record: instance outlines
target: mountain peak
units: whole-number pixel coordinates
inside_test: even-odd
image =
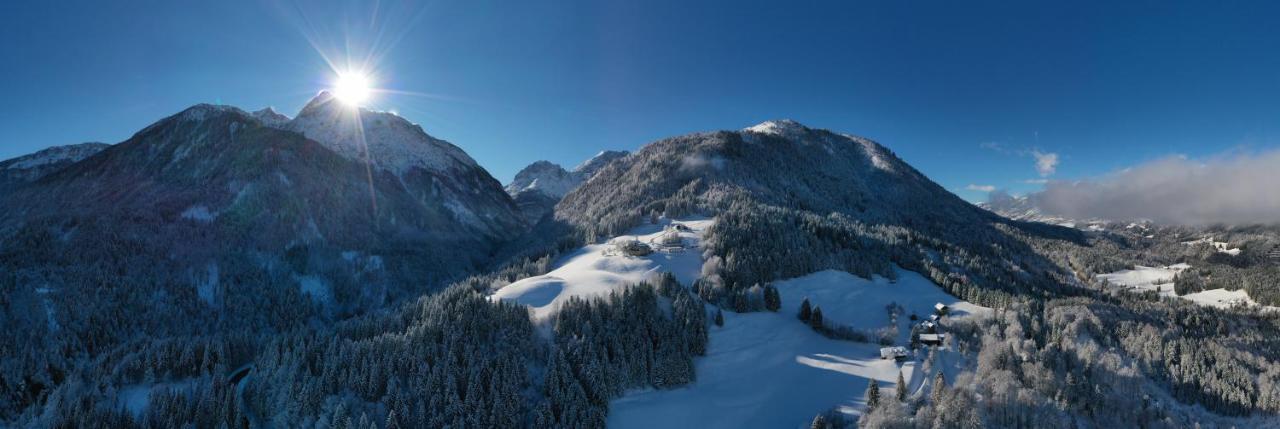
[[[179,117],[184,120],[195,121],[201,121],[210,116],[223,113],[232,113],[240,115],[247,115],[249,114],[234,106],[228,105],[220,105],[204,103],[200,103],[186,109],[179,114]]]
[[[552,198],[559,199],[573,189],[578,183],[577,178],[571,173],[563,169],[560,165],[545,160],[541,160],[533,163],[518,172],[513,181],[506,187],[506,191],[513,196],[523,191],[539,191]]]
[[[475,161],[459,148],[447,142],[428,135],[420,126],[392,113],[361,108],[351,108],[338,103],[329,91],[321,91],[307,103],[294,119],[281,126],[288,130],[298,132],[348,158],[369,161],[376,167],[398,174],[402,174],[413,168],[418,167],[437,172],[447,171],[460,168],[466,170],[477,168]]]
[[[786,137],[789,137],[806,134],[811,129],[796,121],[789,119],[781,119],[779,120],[771,120],[743,129],[743,131]]]
[[[631,152],[625,151],[604,150],[598,153],[594,156],[575,167],[572,171],[580,175],[583,180],[587,180],[598,170],[614,160],[627,156]]]
[[[282,128],[292,119],[287,116],[279,113],[270,107],[266,107],[257,111],[252,112],[251,115],[252,116],[260,121],[265,125],[274,128]]]

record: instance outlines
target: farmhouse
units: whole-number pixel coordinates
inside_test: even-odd
[[[919,334],[919,342],[924,345],[939,346],[944,342],[945,338],[945,334],[936,333],[932,334]]]
[[[621,240],[615,243],[615,250],[620,254],[630,256],[645,256],[653,253],[652,247],[637,240],[632,239],[630,240]]]
[[[881,359],[891,359],[900,360],[905,359],[908,355],[908,351],[905,347],[897,346],[892,347],[884,347],[880,349],[880,353]]]

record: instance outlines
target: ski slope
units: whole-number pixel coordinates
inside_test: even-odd
[[[662,272],[672,272],[682,284],[689,285],[698,277],[701,267],[701,234],[713,221],[705,219],[675,220],[693,230],[680,233],[685,243],[686,250],[672,253],[657,252],[643,257],[609,256],[604,253],[613,246],[607,243],[588,245],[562,258],[548,274],[519,280],[495,291],[490,298],[523,304],[531,307],[534,323],[549,322],[563,304],[572,297],[586,298],[607,296],[610,292],[619,291],[648,279]],[[663,220],[656,224],[648,224],[630,231],[629,237],[645,242],[656,240],[662,233],[664,227],[673,221]]]
[[[892,397],[900,369],[911,393],[920,395],[935,371],[944,371],[951,380],[963,369],[959,355],[942,350],[929,371],[923,371],[923,354],[901,362],[879,359],[880,345],[828,339],[814,331],[794,317],[804,296],[822,309],[826,318],[863,329],[875,329],[889,325],[887,305],[893,301],[904,307],[905,313],[900,319],[900,345],[910,333],[907,315],[914,313],[928,317],[936,301],[951,305],[953,318],[991,311],[950,296],[918,274],[898,269],[899,280],[896,284],[882,278],[868,280],[840,271],[825,271],[777,283],[784,307],[779,313],[764,312],[740,314],[725,312],[725,326],[712,328],[707,356],[695,360],[696,381],[688,386],[669,390],[633,391],[611,403],[608,424],[612,428],[806,428],[815,415],[834,408],[854,416],[865,407],[865,393],[870,379],[878,380],[884,397]]]

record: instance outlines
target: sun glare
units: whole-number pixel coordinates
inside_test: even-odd
[[[355,107],[360,106],[368,100],[371,94],[371,83],[369,79],[366,75],[358,73],[347,73],[339,75],[332,88],[334,97],[345,104]]]

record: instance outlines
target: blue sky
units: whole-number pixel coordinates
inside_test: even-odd
[[[769,119],[787,118],[880,141],[932,178],[966,198],[978,201],[985,193],[964,189],[973,183],[1024,192],[1040,187],[1033,180],[1088,178],[1173,154],[1202,157],[1275,148],[1280,140],[1280,30],[1275,30],[1276,3],[1078,2],[783,2],[589,1],[381,3],[365,2],[13,2],[0,3],[0,159],[50,146],[87,141],[118,142],[157,119],[202,101],[230,104],[251,110],[270,105],[290,116],[331,80],[329,61],[370,58],[379,86],[399,91],[378,96],[371,107],[397,111],[434,135],[460,145],[504,183],[534,159],[547,159],[569,167],[603,149],[633,149],[656,139],[695,131],[740,128]],[[1053,171],[1037,171],[1035,152],[1058,155]]]

